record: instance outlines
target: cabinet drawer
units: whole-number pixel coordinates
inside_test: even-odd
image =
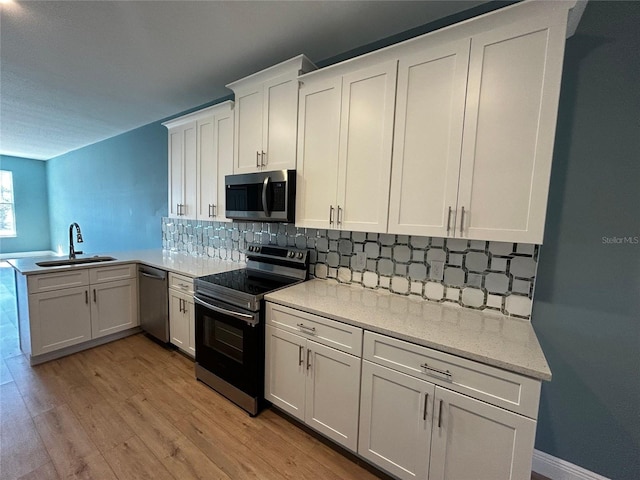
[[[287,331],[292,332],[317,342],[356,356],[360,356],[362,351],[362,329],[347,324],[304,312],[291,308],[268,302],[266,308],[266,323]]]
[[[46,292],[63,288],[67,288],[85,286],[89,284],[89,274],[87,269],[76,270],[53,273],[48,273],[28,276],[28,290],[29,294]]]
[[[116,265],[93,268],[89,270],[90,282],[92,284],[110,281],[132,278],[136,277],[136,264],[130,264]]]
[[[540,389],[540,381],[429,348],[367,331],[364,337],[363,358],[370,361],[436,384],[531,418],[537,418]]]
[[[169,273],[169,288],[172,288],[178,290],[187,294],[193,294],[194,291],[193,278],[186,276],[173,273]]]

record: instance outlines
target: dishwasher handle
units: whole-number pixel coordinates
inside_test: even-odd
[[[140,271],[139,273],[143,276],[149,278],[157,280],[165,280],[166,277],[164,276],[160,276],[154,275]]]

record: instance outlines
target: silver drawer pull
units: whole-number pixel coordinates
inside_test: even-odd
[[[437,369],[431,367],[426,363],[420,365],[420,368],[421,367],[427,371],[426,373],[432,372],[446,377],[450,380],[452,376],[451,372],[448,370],[445,371]]]
[[[301,323],[298,323],[297,326],[301,329],[308,331],[308,333],[310,333],[315,334],[316,330],[316,328],[314,327],[308,327]]]

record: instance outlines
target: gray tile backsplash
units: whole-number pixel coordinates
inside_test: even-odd
[[[374,289],[383,288],[400,295],[415,295],[432,301],[454,303],[468,308],[493,310],[523,318],[530,318],[539,249],[538,245],[413,236],[298,228],[291,224],[273,223],[213,222],[166,218],[162,219],[162,244],[164,249],[241,262],[245,260],[243,252],[248,243],[274,244],[310,249],[311,275],[320,278],[332,278],[344,283],[355,283]],[[431,261],[444,262],[443,281],[433,280]],[[364,268],[358,268],[355,255],[362,252],[364,259]]]

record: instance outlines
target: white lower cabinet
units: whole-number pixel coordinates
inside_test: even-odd
[[[267,324],[266,335],[265,398],[284,411],[297,418],[337,443],[355,452],[357,448],[358,420],[361,359],[293,333],[288,332]]]
[[[426,479],[430,462],[428,454],[431,440],[432,415],[435,386],[430,383],[363,360],[362,375],[362,396],[360,414],[360,432],[358,453],[379,467],[402,479]]]
[[[91,323],[92,338],[97,338],[138,326],[137,301],[137,288],[135,279],[107,282],[92,286]]]
[[[440,387],[436,387],[434,406],[434,423],[432,432],[429,474],[429,480],[461,479],[494,480],[504,479],[517,480],[529,479],[531,475],[531,460],[534,444],[536,421]]]
[[[31,339],[31,355],[35,356],[48,353],[139,326],[137,303],[137,284],[135,276],[135,264],[124,264],[73,271],[48,273],[30,276],[28,280],[28,314]],[[71,288],[68,285],[79,285]]]
[[[195,358],[195,308],[193,300],[193,279],[182,275],[171,273],[169,275],[169,320],[170,342],[185,353]]]
[[[377,466],[402,479],[457,480],[525,480],[530,478],[536,426],[536,420],[526,416],[469,396],[474,395],[536,416],[539,393],[539,382],[420,346],[367,331],[364,338],[360,421],[359,454]],[[508,402],[510,390],[506,384],[517,391],[518,401]]]
[[[87,287],[82,286],[29,295],[29,318],[30,322],[32,355],[37,355],[47,353],[87,341],[92,338],[91,317],[91,308],[89,302]]]
[[[194,304],[191,296],[171,289],[169,289],[170,317],[169,315],[170,331],[170,342],[181,350],[195,358],[195,314]]]

